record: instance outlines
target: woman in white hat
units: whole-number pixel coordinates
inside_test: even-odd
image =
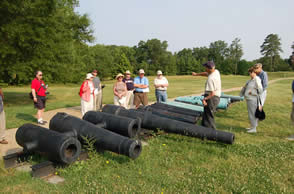
[[[162,102],[166,102],[167,100],[167,88],[169,84],[168,85],[168,80],[162,75],[162,71],[160,70],[157,71],[157,76],[154,81],[155,91],[156,98],[158,103]]]
[[[79,94],[81,98],[81,107],[82,115],[89,111],[94,110],[93,102],[94,98],[94,86],[93,81],[92,81],[94,76],[90,73],[89,72],[86,76],[86,79],[82,84],[80,88],[80,92]]]
[[[126,101],[127,87],[125,83],[123,81],[124,75],[120,73],[116,76],[116,78],[117,82],[115,83],[113,87],[114,99],[114,104],[117,105],[122,106],[126,108]]]

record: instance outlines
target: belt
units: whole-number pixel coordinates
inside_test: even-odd
[[[133,93],[143,93],[145,92],[140,92],[136,91]]]

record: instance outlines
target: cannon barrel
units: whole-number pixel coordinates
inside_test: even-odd
[[[187,123],[166,118],[160,117],[156,115],[152,114],[152,112],[148,111],[143,112],[139,112],[135,110],[127,110],[121,107],[113,105],[105,105],[102,111],[114,114],[123,116],[127,116],[131,118],[136,118],[138,117],[142,119],[142,127],[148,129],[155,130],[159,128],[169,133],[174,133],[204,139],[220,142],[228,144],[232,144],[234,141],[234,134],[227,132],[217,130],[210,128],[208,128]]]
[[[167,110],[161,109],[152,108],[151,106],[145,106],[147,107],[137,109],[137,111],[143,112],[147,111],[151,111],[153,114],[158,116],[175,120],[190,123],[195,124],[200,118],[201,114],[199,112],[199,116],[194,116],[183,114],[178,113],[174,112],[171,112]]]
[[[196,111],[189,109],[184,108],[170,105],[162,103],[155,103],[149,106],[153,108],[154,109],[159,109],[177,113],[187,115],[198,117],[202,115],[202,112],[200,111]]]
[[[140,155],[142,149],[141,142],[137,140],[133,140],[129,138],[125,137],[103,128],[98,127],[91,123],[73,116],[69,115],[65,113],[58,113],[50,120],[50,129],[63,133],[66,133],[74,130],[76,134],[77,132],[78,137],[81,142],[85,143],[85,138],[93,139],[95,148],[98,150],[106,150],[110,151],[127,156],[134,159]]]
[[[96,125],[114,132],[122,135],[128,137],[132,138],[135,137],[140,130],[141,128],[141,119],[139,118],[134,119],[132,118],[124,117],[107,113],[98,111],[89,111],[83,116],[83,120],[85,120]]]
[[[23,124],[17,131],[15,137],[17,142],[23,149],[25,153],[33,153],[35,152],[43,154],[47,156],[49,160],[65,164],[69,164],[77,160],[80,154],[81,150],[81,145],[77,138],[76,138],[74,133],[70,134],[70,133],[63,134],[38,126],[31,124]]]

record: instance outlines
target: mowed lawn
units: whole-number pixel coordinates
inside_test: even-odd
[[[235,103],[226,111],[219,111],[216,115],[217,129],[232,132],[237,136],[234,145],[226,145],[209,141],[204,141],[194,138],[160,132],[147,141],[148,145],[143,147],[142,155],[135,160],[109,152],[99,153],[92,152],[89,160],[75,163],[67,168],[57,170],[58,174],[65,178],[65,182],[58,185],[53,185],[38,179],[31,178],[30,173],[1,170],[0,181],[1,192],[6,193],[109,193],[117,192],[122,193],[198,193],[202,192],[221,193],[294,193],[294,144],[284,139],[294,132],[294,128],[290,122],[291,102],[292,98],[291,89],[291,80],[283,80],[270,85],[268,89],[268,96],[265,107],[267,118],[258,125],[257,134],[247,134],[245,128],[249,126],[245,102]],[[180,77],[169,77],[170,82],[169,97],[198,93],[202,91],[205,79],[186,76]],[[53,86],[52,91],[52,97],[48,104],[49,108],[63,107],[65,103],[69,106],[78,105],[77,87]],[[223,76],[223,88],[229,88],[243,85],[248,78],[243,76]],[[112,83],[107,83],[104,100],[105,103],[111,103],[112,99],[110,87]],[[17,113],[16,105],[9,104],[5,107],[8,115],[9,108]],[[12,94],[10,90],[21,90],[21,88],[8,88],[7,97]],[[23,102],[25,107],[31,107],[30,102]],[[150,94],[150,100],[154,99],[153,90]],[[14,100],[19,103],[20,111],[23,111],[21,104],[18,100]],[[27,92],[23,88],[23,98]],[[230,92],[236,96],[239,92]],[[24,122],[19,117],[19,123]],[[63,102],[56,102],[63,98]],[[59,96],[63,93],[63,97]]]

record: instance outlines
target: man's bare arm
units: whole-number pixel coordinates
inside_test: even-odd
[[[203,76],[208,77],[208,73],[207,72],[203,72],[199,73],[192,72],[192,76]]]

